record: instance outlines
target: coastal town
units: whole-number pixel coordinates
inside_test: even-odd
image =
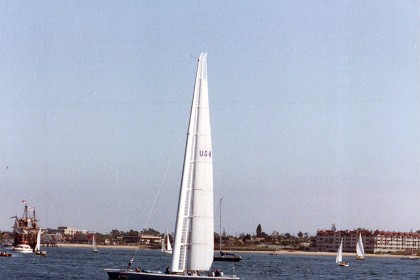
[[[222,240],[222,248],[226,251],[256,251],[268,253],[286,251],[319,252],[336,252],[342,238],[343,240],[343,252],[354,252],[359,234],[362,236],[365,252],[369,254],[386,254],[405,255],[420,252],[420,231],[400,232],[395,232],[379,230],[358,229],[350,230],[337,230],[334,224],[331,229],[318,230],[314,236],[300,230],[297,234],[273,232],[269,235],[262,230],[261,225],[258,225],[255,233],[242,233],[234,236],[223,232],[221,236],[214,232],[215,251],[219,250],[219,240]],[[77,229],[66,226],[59,227],[42,229],[41,242],[42,246],[48,247],[76,245],[90,245],[94,235],[99,246],[120,246],[144,249],[160,249],[165,235],[154,228],[139,230],[122,231],[115,229],[107,233],[102,233]],[[0,231],[0,241],[3,245],[8,244],[13,244],[16,239],[16,231]],[[169,234],[169,239],[173,244],[173,234]]]
[[[262,225],[258,224],[254,233],[241,233],[234,236],[223,231],[220,233],[214,232],[214,251],[259,251],[273,253],[284,251],[323,252],[336,252],[342,243],[342,252],[354,252],[360,241],[364,253],[372,254],[390,254],[402,255],[409,254],[413,255],[420,250],[420,230],[407,232],[393,232],[381,230],[370,230],[361,228],[350,230],[338,230],[333,223],[330,229],[317,230],[315,235],[300,231],[296,234],[274,231],[270,234],[263,231]],[[40,235],[39,241],[41,246],[50,247],[73,245],[88,245],[94,243],[103,246],[122,246],[138,249],[160,249],[165,242],[174,243],[174,234],[166,232],[166,234],[152,228],[144,229],[140,231],[135,230],[123,231],[114,229],[107,233],[102,233],[65,226],[54,228],[41,229],[36,215],[35,207],[28,207],[26,200],[23,200],[24,208],[22,217],[13,216],[15,220],[12,231],[0,231],[0,241],[3,247],[10,246],[28,245],[34,250],[37,240],[37,235]]]

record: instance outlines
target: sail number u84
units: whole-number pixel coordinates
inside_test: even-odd
[[[212,152],[210,151],[204,150],[200,150],[199,153],[200,157],[210,157],[212,156]]]

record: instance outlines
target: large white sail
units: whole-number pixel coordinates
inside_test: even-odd
[[[357,257],[362,258],[364,257],[364,250],[363,243],[361,235],[361,233],[359,233],[359,237],[356,247],[356,253]]]
[[[175,233],[175,239],[173,251],[172,268],[172,272],[182,272],[186,270],[194,270],[201,271],[210,269],[213,260],[214,246],[213,195],[213,176],[211,135],[208,96],[207,71],[206,53],[203,53],[199,56],[194,92],[189,123],[180,192]]]

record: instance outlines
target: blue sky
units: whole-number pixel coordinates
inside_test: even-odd
[[[119,1],[2,1],[0,5],[0,171],[1,198],[0,230],[9,230],[13,224],[9,217],[22,214],[22,198],[35,206],[43,227],[68,226],[107,233],[115,228],[125,230],[152,227],[162,231],[174,228],[176,206],[182,166],[183,152],[196,66],[196,57],[202,52],[208,52],[209,94],[213,137],[215,201],[224,198],[224,229],[231,234],[254,232],[259,223],[268,234],[274,231],[296,233],[300,231],[315,233],[317,229],[330,228],[334,222],[339,229],[363,228],[406,231],[419,229],[420,197],[420,1]]]

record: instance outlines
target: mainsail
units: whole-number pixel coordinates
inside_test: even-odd
[[[362,258],[364,257],[364,250],[363,243],[361,235],[361,233],[359,233],[359,237],[356,247],[356,253],[357,257]]]
[[[213,209],[213,181],[212,150],[210,120],[208,98],[207,69],[206,53],[202,53],[199,57],[193,99],[191,109],[184,159],[184,163],[179,197],[172,265],[172,272],[182,272],[186,270],[196,270],[198,271],[209,270],[212,264],[214,251],[214,232]]]
[[[165,234],[162,240],[161,247],[161,252],[169,254],[172,254],[172,247],[171,245],[168,231],[166,231],[166,236]]]
[[[41,251],[41,229],[39,229],[37,234],[37,238],[35,248],[36,253],[37,251]]]
[[[342,251],[343,243],[343,239],[341,239],[340,245],[338,250],[337,252],[336,259],[336,263],[341,263],[342,261]]]
[[[93,235],[92,244],[92,248],[93,252],[97,252],[98,251],[97,246],[95,235]]]
[[[166,239],[166,249],[169,253],[169,251],[172,252],[172,247],[170,241],[169,235],[167,232]]]

